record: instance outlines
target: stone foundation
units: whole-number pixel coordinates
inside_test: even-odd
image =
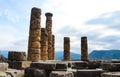
[[[29,61],[10,61],[8,62],[9,64],[9,68],[16,69],[23,69],[29,67],[30,67],[31,62]]]

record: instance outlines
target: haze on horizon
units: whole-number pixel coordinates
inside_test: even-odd
[[[120,29],[119,31],[120,25],[120,3],[119,5],[120,0],[83,0],[34,0],[6,0],[0,0],[0,36],[1,34],[0,43],[0,50],[6,50],[23,51],[27,51],[28,45],[28,40],[30,21],[30,17],[31,9],[32,7],[36,7],[41,8],[42,12],[41,19],[41,26],[45,28],[45,21],[46,19],[44,13],[49,12],[53,13],[53,34],[55,34],[55,50],[58,51],[63,51],[63,38],[66,36],[70,37],[71,43],[71,51],[80,54],[80,40],[82,36],[86,36],[88,37],[88,41],[89,53],[93,50],[101,50],[114,49],[118,49],[119,51],[120,47],[119,45],[120,43]]]

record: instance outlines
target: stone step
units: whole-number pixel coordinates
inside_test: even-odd
[[[53,71],[51,72],[49,77],[74,77],[74,76],[73,72],[65,71]]]
[[[104,72],[102,70],[90,69],[86,69],[82,70],[77,70],[77,77],[101,77],[101,73]]]
[[[48,62],[32,62],[30,66],[32,68],[42,69],[49,70],[55,70],[56,68],[56,63]]]
[[[120,72],[107,72],[109,73],[105,73],[101,74],[101,77],[120,77]]]

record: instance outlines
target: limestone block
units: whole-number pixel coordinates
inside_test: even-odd
[[[104,72],[102,70],[90,69],[92,70],[88,69],[83,69],[85,70],[78,70],[77,73],[77,77],[101,77],[101,73]]]
[[[73,73],[72,72],[64,71],[53,71],[51,72],[49,77],[74,77]]]
[[[94,69],[102,67],[101,66],[101,62],[97,61],[91,61],[90,63],[89,61],[87,65],[88,69]]]
[[[9,63],[9,68],[18,69],[23,69],[29,67],[31,63],[30,61],[11,61],[7,62]]]
[[[47,62],[35,62],[31,63],[30,67],[40,69],[51,70],[55,70],[56,68],[56,64],[55,63]]]
[[[67,70],[68,66],[68,62],[59,62],[61,63],[56,63],[56,70]]]
[[[28,67],[30,68],[26,68],[25,71],[25,77],[46,77],[46,73],[45,70],[43,70],[32,68]]]
[[[120,77],[120,72],[106,72],[108,73],[103,73],[102,72],[101,77]]]
[[[15,61],[25,61],[26,59],[26,53],[24,52],[19,52],[13,51],[9,51],[8,56],[8,60]]]
[[[24,77],[24,71],[22,70],[10,69],[9,69],[5,72],[7,76],[4,77]]]
[[[79,61],[71,61],[71,67],[75,69],[83,69],[87,68],[87,62]]]
[[[102,66],[103,70],[112,71],[120,71],[120,63],[103,63]]]
[[[0,73],[2,71],[6,71],[8,68],[8,63],[0,63]]]

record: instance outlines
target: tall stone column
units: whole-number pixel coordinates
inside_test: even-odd
[[[88,61],[88,48],[87,41],[87,37],[81,37],[81,60],[84,61]]]
[[[41,46],[40,42],[41,38],[41,24],[40,26],[41,20],[41,15],[40,17],[41,13],[41,9],[34,7],[33,9],[32,7],[31,14],[30,25],[29,36],[28,51],[28,60],[35,61],[36,61],[41,59],[40,53],[41,55],[41,48],[40,50]]]
[[[52,18],[53,14],[51,13],[47,13],[45,14],[46,18],[46,28],[48,35],[48,59],[51,60],[52,60]]]
[[[52,60],[54,60],[55,56],[55,46],[54,48],[55,44],[55,37],[56,36],[52,35]]]
[[[45,28],[41,28],[41,60],[48,60],[48,34]]]
[[[64,60],[70,60],[70,38],[68,37],[64,37]]]

